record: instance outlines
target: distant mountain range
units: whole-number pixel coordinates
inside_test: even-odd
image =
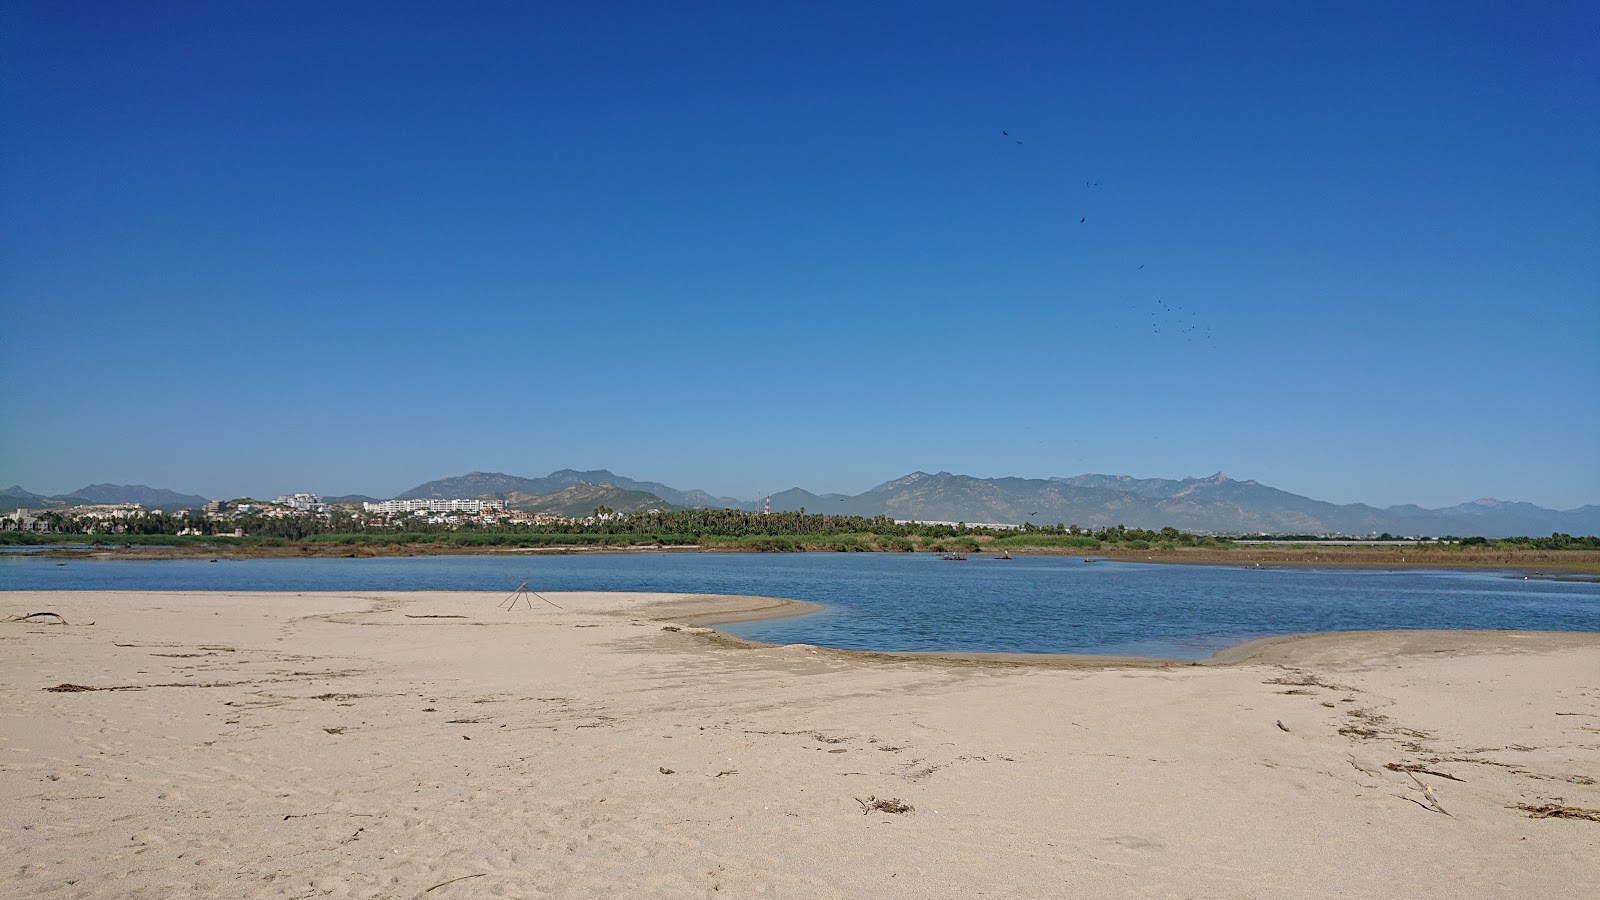
[[[1566,511],[1485,499],[1437,510],[1408,505],[1379,508],[1363,504],[1340,505],[1311,499],[1247,480],[1232,480],[1220,472],[1207,478],[1151,479],[1093,474],[1051,479],[981,478],[952,474],[915,472],[856,495],[816,494],[797,487],[771,495],[772,509],[951,522],[1052,525],[1166,527],[1220,533],[1322,533],[1487,536],[1540,535],[1553,533],[1600,534],[1600,506],[1590,505]],[[761,502],[713,496],[702,490],[681,491],[658,483],[636,481],[605,470],[575,471],[567,468],[540,479],[481,472],[425,483],[401,495],[400,499],[471,497],[500,499],[532,510],[534,501],[581,484],[645,494],[603,504],[622,511],[637,511],[659,500],[662,507],[761,508]]]
[[[603,470],[579,471],[564,468],[542,478],[529,478],[496,473],[474,472],[466,475],[432,481],[418,486],[400,495],[394,499],[508,498],[513,492],[533,497],[553,494],[578,484],[599,485],[608,484],[623,490],[646,492],[675,507],[734,508],[754,509],[754,502],[728,497],[716,497],[702,490],[679,490],[660,483],[638,481]]]
[[[680,508],[669,504],[651,492],[623,489],[611,484],[596,485],[580,482],[553,493],[535,496],[520,492],[512,492],[505,497],[510,508],[530,512],[577,518],[589,516],[597,507],[605,507],[616,512],[633,513],[651,510],[669,510]]]
[[[1600,534],[1600,506],[1590,505],[1568,510],[1550,510],[1528,503],[1483,499],[1436,510],[1410,505],[1380,508],[1362,504],[1341,505],[1311,499],[1247,480],[1233,480],[1222,474],[1176,480],[1093,474],[1047,479],[983,478],[947,473],[914,472],[856,495],[816,494],[797,487],[771,495],[772,509],[948,522],[1139,527],[1240,534],[1257,532],[1483,536],[1546,535],[1557,532],[1579,535]],[[480,498],[504,500],[514,508],[570,516],[584,515],[602,504],[620,512],[696,507],[758,510],[762,503],[627,478],[603,469],[582,471],[563,469],[541,478],[478,472],[424,483],[395,499]],[[124,486],[99,484],[47,498],[16,486],[0,491],[0,511],[91,503],[135,502],[167,510],[203,505],[205,498],[140,485]],[[330,502],[355,502],[371,499],[359,494],[328,498]]]
[[[0,511],[10,512],[19,508],[44,509],[60,506],[137,503],[147,507],[171,512],[177,509],[198,507],[206,503],[207,498],[139,485],[92,484],[67,494],[42,496],[15,485],[0,491]]]

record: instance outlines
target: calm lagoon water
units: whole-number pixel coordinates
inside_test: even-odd
[[[506,591],[526,577],[534,590],[757,594],[825,603],[827,611],[798,618],[721,627],[757,640],[873,650],[1082,653],[1201,659],[1222,648],[1256,637],[1322,631],[1381,629],[1498,629],[1600,631],[1600,584],[1526,579],[1505,572],[1412,570],[1286,569],[1138,564],[1062,557],[1021,557],[1006,562],[976,555],[964,562],[948,562],[927,554],[843,553],[769,554],[617,554],[195,561],[73,560],[67,562],[25,554],[0,555],[0,590]]]

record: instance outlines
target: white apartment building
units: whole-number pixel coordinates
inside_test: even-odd
[[[406,514],[420,511],[434,513],[479,513],[485,510],[504,511],[507,507],[505,501],[468,499],[417,499],[413,500],[393,500],[378,502],[364,502],[363,507],[366,512],[384,514]]]
[[[276,504],[289,507],[294,509],[308,511],[317,513],[326,512],[328,508],[319,495],[312,493],[297,493],[281,496],[272,501]]]

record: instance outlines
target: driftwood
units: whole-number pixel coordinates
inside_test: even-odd
[[[71,625],[64,617],[57,613],[48,611],[43,611],[24,615],[7,617],[4,621],[9,622],[23,622],[35,619],[41,617],[52,617],[58,620],[58,624],[65,625]],[[94,625],[95,622],[81,623],[87,625]]]
[[[473,878],[486,876],[489,873],[478,873],[471,875],[463,876],[439,883],[427,888],[424,892],[430,892],[440,887],[459,881]]]
[[[902,814],[912,811],[914,807],[901,801],[897,798],[879,799],[874,796],[870,796],[864,800],[860,798],[855,798],[863,809],[863,816],[873,811],[878,811],[895,814]]]
[[[1600,822],[1600,810],[1571,807],[1547,803],[1538,805],[1519,804],[1518,808],[1528,813],[1530,818],[1564,818]]]
[[[1424,763],[1388,763],[1383,767],[1391,771],[1412,773],[1417,772],[1464,783],[1464,779],[1453,775],[1426,768]]]
[[[403,614],[408,618],[420,619],[427,618],[466,618],[466,615],[444,614],[421,614],[417,615],[409,614]]]
[[[1439,803],[1431,788],[1420,781],[1413,772],[1407,771],[1408,776],[1421,788],[1428,801],[1428,808],[1445,815],[1452,817]]]

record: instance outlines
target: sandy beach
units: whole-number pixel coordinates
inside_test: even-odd
[[[6,855],[0,891],[14,897],[958,897],[1600,897],[1600,633],[1390,632],[1293,637],[1242,645],[1207,665],[912,657],[745,644],[704,626],[740,617],[804,612],[803,605],[767,598],[568,592],[506,610],[504,594],[0,593],[0,618],[49,610],[64,617],[0,623],[0,791]]]

